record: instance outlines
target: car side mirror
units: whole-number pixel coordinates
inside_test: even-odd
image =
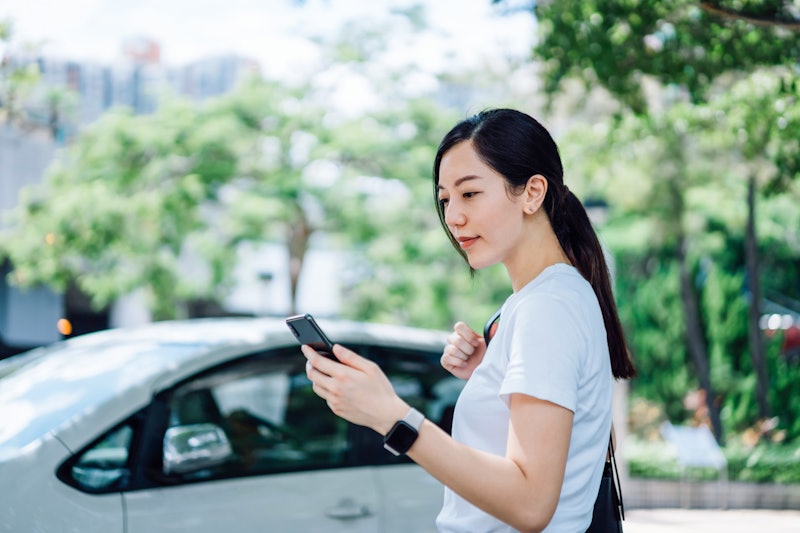
[[[163,474],[181,474],[216,466],[229,460],[234,455],[229,439],[221,427],[208,423],[170,427],[165,434],[163,444]]]

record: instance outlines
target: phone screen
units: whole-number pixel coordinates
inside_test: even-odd
[[[327,336],[322,330],[310,314],[304,314],[286,318],[286,324],[301,344],[307,344],[321,354],[332,359],[336,359],[333,353],[333,344]]]

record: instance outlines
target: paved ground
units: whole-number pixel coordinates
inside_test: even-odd
[[[693,532],[702,533],[800,533],[800,510],[783,511],[767,510],[704,510],[658,509],[649,510],[636,509],[626,511],[626,518],[623,524],[624,533],[689,533]]]

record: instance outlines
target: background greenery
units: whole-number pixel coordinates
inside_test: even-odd
[[[198,105],[167,96],[156,113],[140,117],[118,109],[79,134],[50,169],[43,185],[27,190],[0,241],[0,254],[13,264],[12,281],[22,285],[45,283],[62,290],[75,283],[99,308],[137,288],[146,288],[155,317],[191,316],[195,301],[220,302],[231,285],[237,245],[278,241],[290,248],[294,289],[309,245],[322,243],[348,251],[342,308],[347,317],[449,329],[455,320],[465,320],[476,330],[510,292],[501,267],[480,272],[474,279],[446,239],[434,212],[430,168],[438,141],[453,123],[478,107],[511,105],[545,118],[561,147],[570,187],[583,199],[602,199],[610,209],[598,229],[614,263],[618,308],[640,376],[631,382],[631,474],[675,477],[674,459],[658,445],[660,423],[708,424],[725,447],[731,479],[797,482],[800,441],[800,363],[781,352],[782,332],[763,333],[757,322],[763,295],[800,299],[800,84],[797,66],[800,49],[796,16],[787,2],[606,1],[560,0],[527,6],[539,24],[531,62],[538,72],[536,89],[518,95],[506,83],[523,65],[488,66],[479,72],[442,72],[439,94],[407,96],[398,89],[405,72],[377,72],[371,52],[392,34],[349,28],[331,48],[330,69],[342,64],[367,73],[386,98],[382,111],[358,116],[337,115],[316,82],[290,87],[277,80],[252,79],[232,94]],[[24,121],[23,95],[38,80],[29,68],[12,70],[4,63],[2,102],[7,123]],[[449,106],[439,96],[468,87],[481,96],[466,106]],[[186,278],[180,265],[188,257],[201,267],[198,275]],[[48,105],[55,111],[69,98],[53,98]],[[12,38],[7,26],[0,27],[0,39]]]

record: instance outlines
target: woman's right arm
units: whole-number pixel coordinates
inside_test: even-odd
[[[486,343],[483,337],[471,329],[464,322],[456,322],[453,331],[447,338],[447,342],[440,360],[442,366],[456,377],[467,380],[471,377],[472,373],[482,360],[486,349]]]
[[[475,506],[522,531],[541,531],[549,522],[556,508],[564,474],[573,418],[572,412],[556,404],[523,394],[511,394],[509,405],[510,414],[506,456],[500,456],[469,447],[457,441],[431,421],[423,421],[418,438],[406,454],[439,480]],[[334,345],[334,353],[339,362],[333,361],[304,344],[301,349],[308,360],[307,375],[313,383],[313,390],[325,400],[333,412],[355,424],[370,427],[381,435],[386,435],[396,422],[408,413],[410,406],[397,395],[390,381],[377,364],[340,345]]]

